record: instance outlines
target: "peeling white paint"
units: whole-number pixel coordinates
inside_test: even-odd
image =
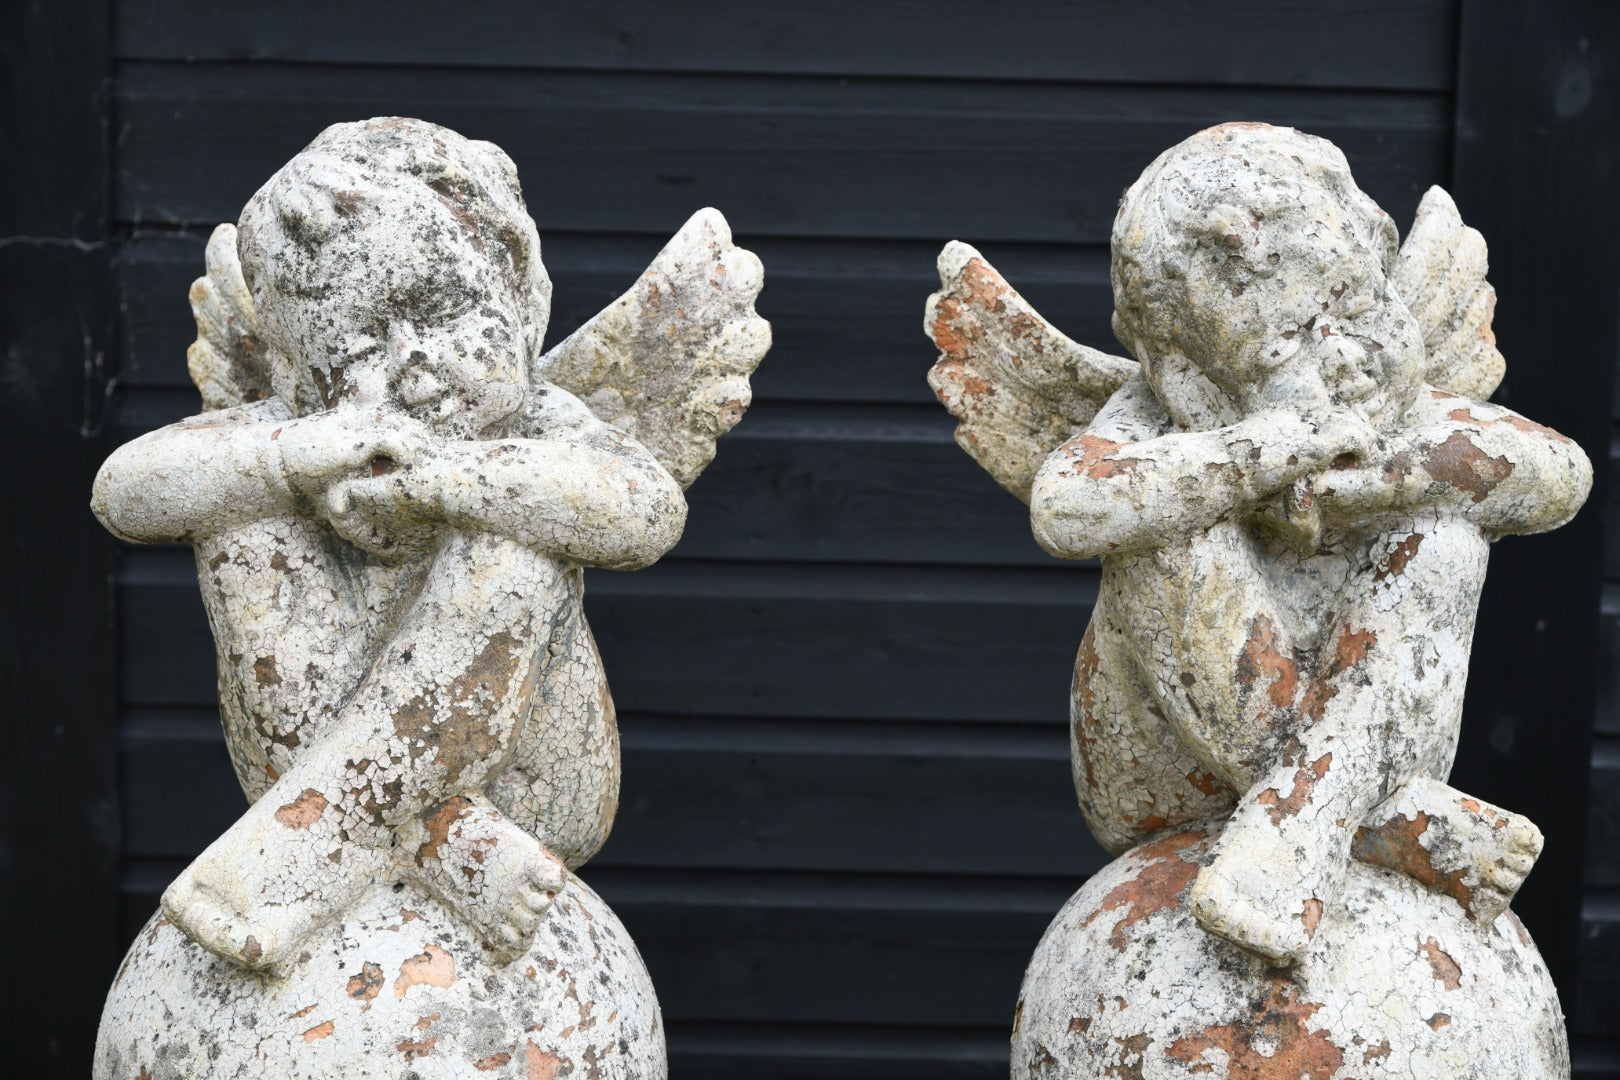
[[[687,513],[682,494],[749,403],[748,376],[769,346],[769,326],[752,311],[763,273],[713,209],[694,216],[625,296],[542,356],[551,288],[511,161],[497,148],[420,121],[383,118],[329,128],[250,199],[239,224],[216,229],[191,296],[200,334],[188,358],[207,411],[121,447],[98,474],[92,507],[111,531],[136,542],[191,542],[217,651],[222,713],[233,764],[253,806],[164,892],[163,916],[131,951],[103,1016],[96,1076],[337,1076],[363,1064],[393,1076],[396,1050],[424,1074],[445,1075],[429,1057],[505,1054],[496,1075],[654,1077],[665,1074],[656,1000],[644,968],[610,912],[571,875],[605,842],[619,798],[618,736],[601,662],[582,611],[582,566],[638,569],[678,541]],[[364,964],[382,964],[402,1000],[431,997],[441,1018],[409,1032],[387,993],[367,999],[360,1018],[324,1005],[284,1022],[295,1001],[325,1002]],[[598,1012],[589,1023],[549,990],[561,971]],[[401,935],[400,905],[424,923]],[[407,936],[416,961],[394,956]]]
[[[1591,488],[1591,464],[1572,441],[1483,399],[1505,370],[1494,346],[1484,244],[1439,188],[1428,193],[1404,247],[1388,217],[1355,187],[1342,153],[1322,139],[1257,124],[1227,124],[1199,134],[1161,155],[1123,197],[1113,236],[1114,329],[1140,363],[1086,349],[1051,329],[971,247],[948,245],[924,326],[943,351],[929,381],[959,423],[957,439],[1002,484],[1029,503],[1034,536],[1057,557],[1103,559],[1102,588],[1076,664],[1071,747],[1079,802],[1098,841],[1122,857],[1072,899],[1031,962],[1014,1037],[1014,1076],[1477,1077],[1566,1075],[1567,1050],[1556,998],[1530,942],[1505,910],[1541,848],[1534,824],[1448,788],[1478,599],[1492,539],[1555,528],[1573,516]],[[1428,960],[1466,980],[1432,1012]],[[1426,926],[1448,959],[1412,960],[1408,936]]]

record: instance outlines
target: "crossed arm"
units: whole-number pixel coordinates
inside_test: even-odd
[[[684,526],[685,502],[677,484],[641,444],[596,419],[576,398],[552,387],[535,391],[514,438],[467,442],[446,440],[399,413],[343,407],[296,419],[276,400],[204,414],[147,434],[114,452],[97,476],[91,507],[113,533],[135,542],[192,542],[253,521],[288,515],[324,517],[346,540],[382,556],[395,551],[401,535],[445,527],[504,537],[556,557],[586,565],[632,568],[650,564],[675,544]]]
[[[1031,518],[1036,539],[1054,556],[1076,558],[1145,553],[1193,536],[1230,517],[1247,515],[1294,481],[1312,476],[1326,523],[1348,528],[1383,515],[1429,508],[1469,520],[1492,536],[1549,531],[1570,519],[1583,503],[1591,484],[1591,464],[1575,443],[1506,409],[1426,388],[1404,418],[1402,431],[1381,439],[1346,411],[1303,416],[1283,410],[1263,412],[1211,431],[1177,431],[1140,376],[1121,389],[1087,428],[1048,456],[1032,487]]]

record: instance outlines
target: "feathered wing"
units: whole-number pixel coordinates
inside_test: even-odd
[[[714,457],[716,440],[740,420],[752,399],[748,378],[771,345],[769,324],[755,313],[754,303],[764,283],[761,263],[753,253],[734,246],[725,218],[713,208],[697,212],[661,251],[637,282],[622,296],[541,357],[535,375],[578,396],[600,419],[630,434],[646,446],[684,488],[691,484]]]
[[[1034,476],[1048,455],[1088,423],[1104,403],[1138,370],[1136,362],[1078,344],[1051,327],[970,245],[952,241],[937,259],[942,288],[928,299],[924,328],[942,352],[928,375],[929,385],[958,422],[956,441],[1004,487],[1027,504]]]
[[[1395,287],[1418,321],[1427,354],[1426,381],[1440,389],[1483,401],[1496,389],[1505,372],[1505,360],[1496,348],[1491,324],[1496,300],[1495,290],[1486,279],[1488,267],[1486,243],[1480,233],[1464,224],[1449,194],[1437,186],[1430,188],[1421,200],[1414,223],[1398,254],[1394,277]]]
[[[204,412],[263,399],[271,394],[269,359],[256,334],[253,303],[237,255],[237,230],[233,224],[221,224],[214,230],[205,248],[205,275],[195,280],[188,293],[199,335],[187,351],[188,371],[202,395]]]

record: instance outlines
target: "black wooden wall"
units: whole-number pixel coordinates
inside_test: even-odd
[[[193,332],[185,299],[208,233],[327,123],[379,114],[416,115],[501,144],[516,159],[556,288],[553,341],[619,293],[693,209],[714,204],[764,261],[776,344],[756,379],[756,406],[694,489],[686,539],[653,570],[591,578],[588,604],[621,708],[625,798],[612,841],[584,873],[630,927],[659,985],[674,1077],[1004,1077],[1007,1033],[1022,967],[1053,912],[1102,860],[1073,804],[1065,730],[1068,672],[1097,582],[1093,566],[1056,564],[1030,540],[1023,510],[958,450],[922,379],[933,354],[919,327],[941,242],[972,241],[1047,315],[1077,338],[1109,348],[1106,236],[1118,193],[1157,152],[1209,123],[1257,118],[1329,136],[1348,153],[1360,182],[1404,226],[1427,185],[1441,182],[1492,244],[1510,403],[1608,457],[1615,342],[1614,212],[1595,197],[1614,186],[1615,20],[1595,6],[1440,0],[1182,2],[870,0],[523,3],[75,0],[16,9],[6,117],[20,161],[53,157],[96,178],[76,191],[48,171],[17,169],[7,181],[54,212],[4,226],[64,241],[0,253],[18,283],[5,333],[46,328],[7,355],[6,412],[50,432],[13,427],[11,559],[16,626],[31,626],[64,574],[86,578],[3,654],[19,760],[8,837],[41,805],[62,811],[61,839],[96,865],[79,880],[50,883],[24,913],[55,934],[81,934],[75,971],[48,977],[26,1044],[35,1059],[79,1076],[116,957],[172,876],[243,808],[217,730],[211,648],[187,551],[108,548],[81,507],[96,453],[198,408],[183,362]],[[1605,656],[1596,648],[1602,513],[1596,506],[1561,535],[1502,545],[1482,618],[1459,786],[1535,816],[1552,839],[1519,908],[1555,970],[1575,1025],[1581,1076],[1620,1075],[1620,690],[1594,698],[1600,667],[1620,668],[1620,555],[1607,563]],[[50,513],[29,519],[23,444],[58,454]],[[81,757],[94,765],[82,790],[60,791],[60,771]],[[109,422],[99,428],[103,372],[117,375]],[[19,369],[55,395],[18,396]],[[52,857],[18,842],[12,864]]]

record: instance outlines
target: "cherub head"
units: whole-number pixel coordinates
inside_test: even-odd
[[[1145,374],[1178,421],[1197,426],[1270,407],[1348,406],[1381,427],[1401,417],[1421,382],[1424,357],[1418,326],[1389,280],[1399,242],[1394,224],[1354,183],[1343,154],[1330,143],[1294,130],[1259,124],[1225,124],[1199,133],[1167,151],[1148,167],[1122,199],[1111,239],[1115,335],[1143,364]]]
[[[267,182],[246,205],[239,223],[238,252],[260,330],[275,357],[270,374],[274,391],[302,415],[344,402],[399,409],[447,434],[467,439],[497,428],[522,407],[549,313],[551,285],[541,262],[538,235],[521,197],[515,166],[500,149],[417,119],[381,118],[329,127]]]

